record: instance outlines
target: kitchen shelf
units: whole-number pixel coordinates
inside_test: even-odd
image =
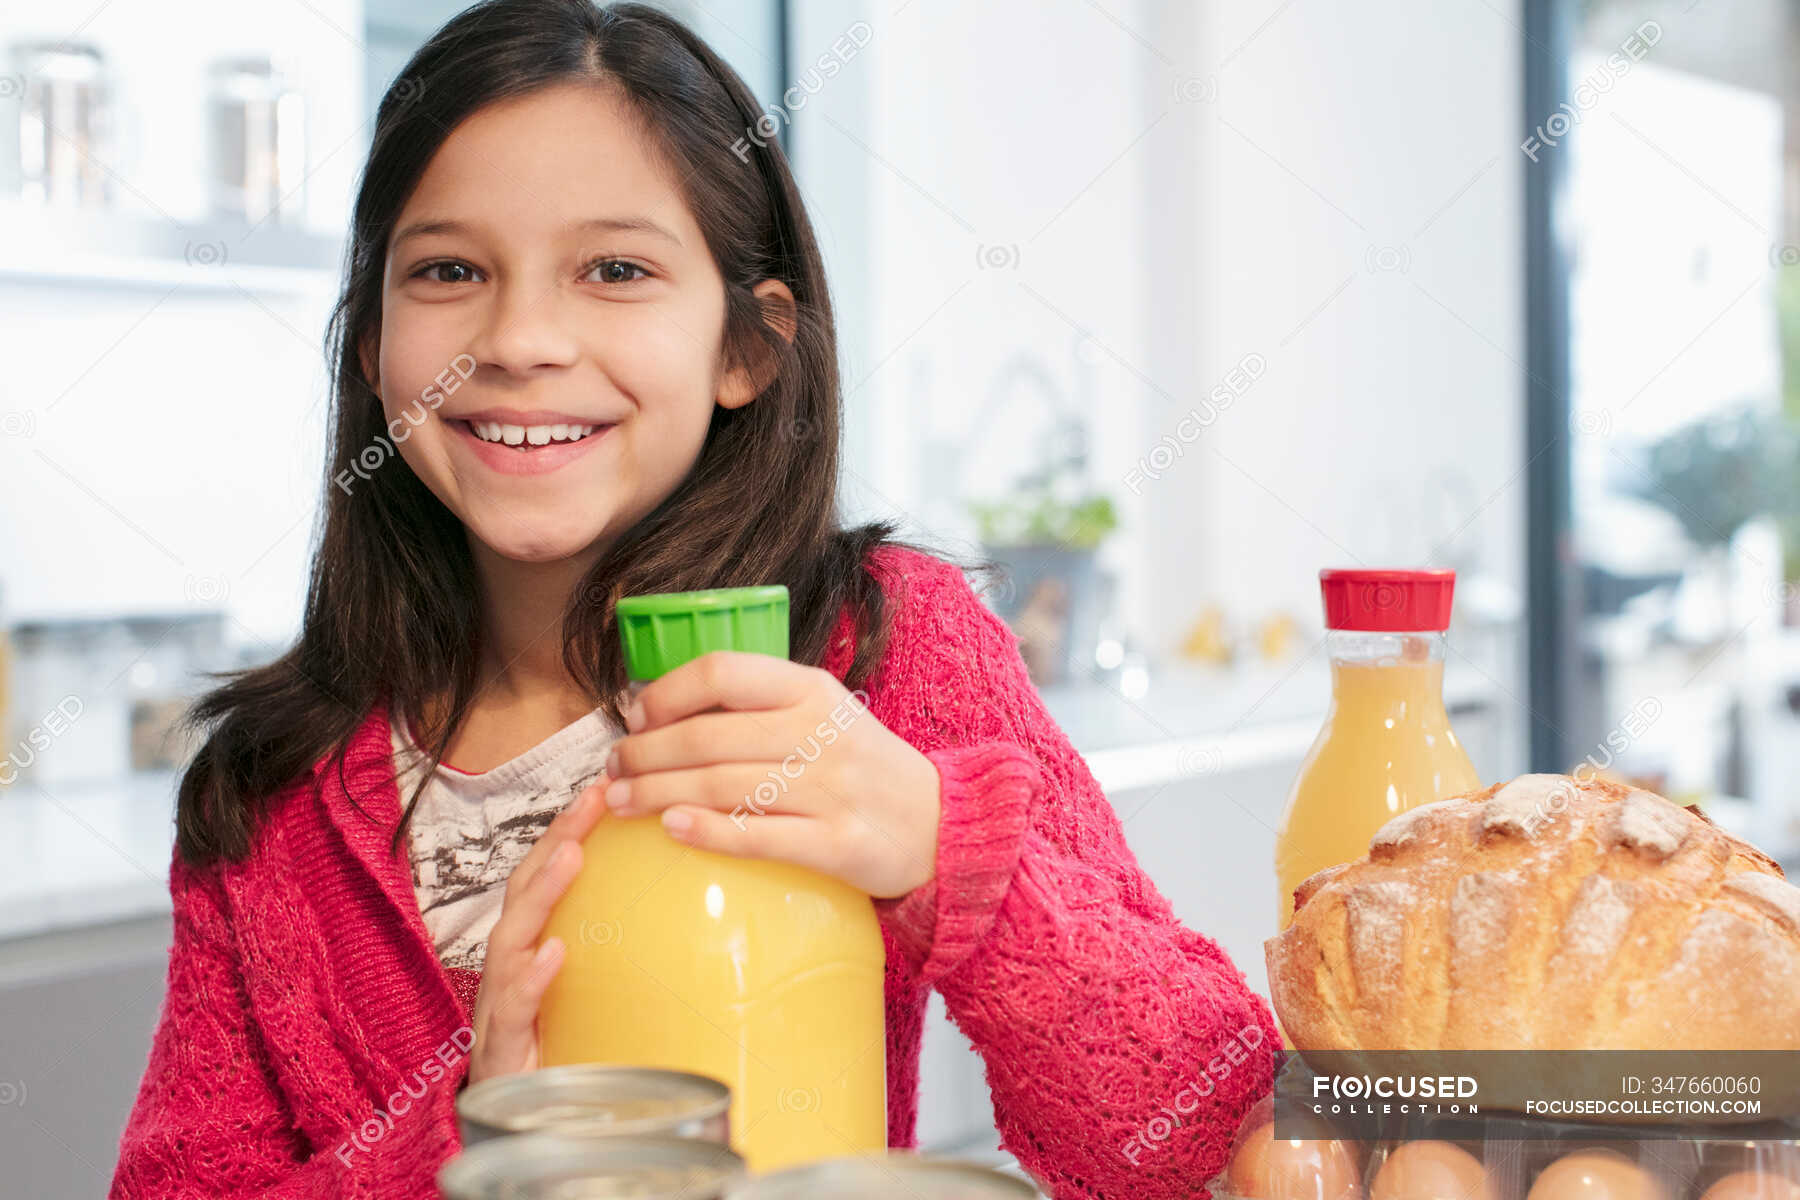
[[[332,291],[339,285],[343,240],[269,222],[254,227],[242,220],[183,222],[105,209],[59,208],[15,203],[0,205],[0,280],[45,284],[106,285],[148,288],[182,287],[205,291],[242,291],[259,294],[290,294]]]

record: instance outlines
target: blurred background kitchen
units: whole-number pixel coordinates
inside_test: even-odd
[[[692,0],[670,4],[744,73],[792,156],[834,275],[848,413],[846,511],[903,516],[912,536],[1012,567],[988,599],[1015,626],[1049,706],[1105,786],[1136,852],[1186,923],[1218,938],[1259,988],[1273,919],[1272,846],[1286,792],[1329,698],[1316,577],[1322,566],[1448,565],[1460,572],[1446,686],[1455,724],[1485,780],[1588,763],[1696,804],[1792,863],[1800,833],[1800,484],[1795,469],[1800,390],[1800,4],[1787,0],[1396,0],[1352,7],[1319,0],[1005,0]],[[5,631],[0,779],[0,1029],[0,1158],[21,1195],[100,1194],[146,1053],[164,985],[172,775],[189,752],[170,727],[209,672],[267,660],[294,635],[323,478],[324,324],[338,284],[348,213],[378,98],[454,0],[105,1],[61,9],[0,3],[0,628]],[[980,1065],[938,1010],[928,1045],[920,1134],[931,1148],[991,1152],[995,1134]]]

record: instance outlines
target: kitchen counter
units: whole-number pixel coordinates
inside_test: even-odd
[[[1039,690],[1049,711],[1069,736],[1108,795],[1257,767],[1304,754],[1321,729],[1330,693],[1329,663],[1321,648],[1287,663],[1213,669],[1180,664],[1160,669],[1137,697],[1095,684],[1050,686]],[[1469,660],[1453,657],[1445,666],[1445,702],[1452,718],[1505,700],[1492,672]]]
[[[134,774],[116,782],[41,786],[23,779],[0,791],[0,843],[13,847],[13,866],[0,879],[0,940],[113,923],[168,911],[168,866],[173,843],[173,804],[177,777],[171,772]]]
[[[1324,654],[1316,653],[1286,664],[1221,671],[1174,665],[1153,675],[1143,695],[1129,696],[1097,684],[1051,686],[1041,691],[1047,707],[1071,739],[1108,795],[1222,774],[1302,755],[1318,731],[1330,687]],[[172,845],[175,772],[137,774],[115,782],[41,786],[24,779],[0,792],[0,840],[16,848],[15,869],[0,880],[0,940],[94,926],[168,912],[167,869]],[[1492,704],[1498,689],[1479,668],[1452,659],[1446,670],[1446,700],[1453,714]]]

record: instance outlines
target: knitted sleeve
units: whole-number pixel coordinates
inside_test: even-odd
[[[255,1026],[233,934],[217,872],[188,869],[176,855],[172,865],[173,935],[164,1001],[145,1071],[123,1133],[109,1197],[113,1200],[189,1197],[436,1197],[434,1170],[456,1149],[454,1119],[446,1101],[430,1103],[451,1089],[435,1088],[417,1106],[378,1112],[372,1099],[364,1111],[345,1114],[342,1129],[300,1130],[277,1082],[282,1070]]]
[[[983,1056],[1002,1145],[1057,1198],[1205,1196],[1203,1183],[1223,1167],[1238,1120],[1272,1085],[1272,1052],[1280,1045],[1268,1006],[1214,941],[1183,926],[1134,859],[1112,806],[1029,682],[1013,633],[979,601],[955,568],[939,564],[900,579],[890,686],[917,692],[899,701],[930,714],[918,744],[940,771],[942,807],[935,879],[905,897],[877,902],[878,912],[913,965],[945,998],[948,1014]]]

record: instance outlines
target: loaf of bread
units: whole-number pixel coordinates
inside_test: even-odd
[[[1294,923],[1264,945],[1273,1006],[1290,1041],[1301,1050],[1604,1049],[1733,1050],[1800,1049],[1800,893],[1768,856],[1715,826],[1697,810],[1615,782],[1529,774],[1502,785],[1421,806],[1397,816],[1373,835],[1367,857],[1319,872],[1296,889]]]

